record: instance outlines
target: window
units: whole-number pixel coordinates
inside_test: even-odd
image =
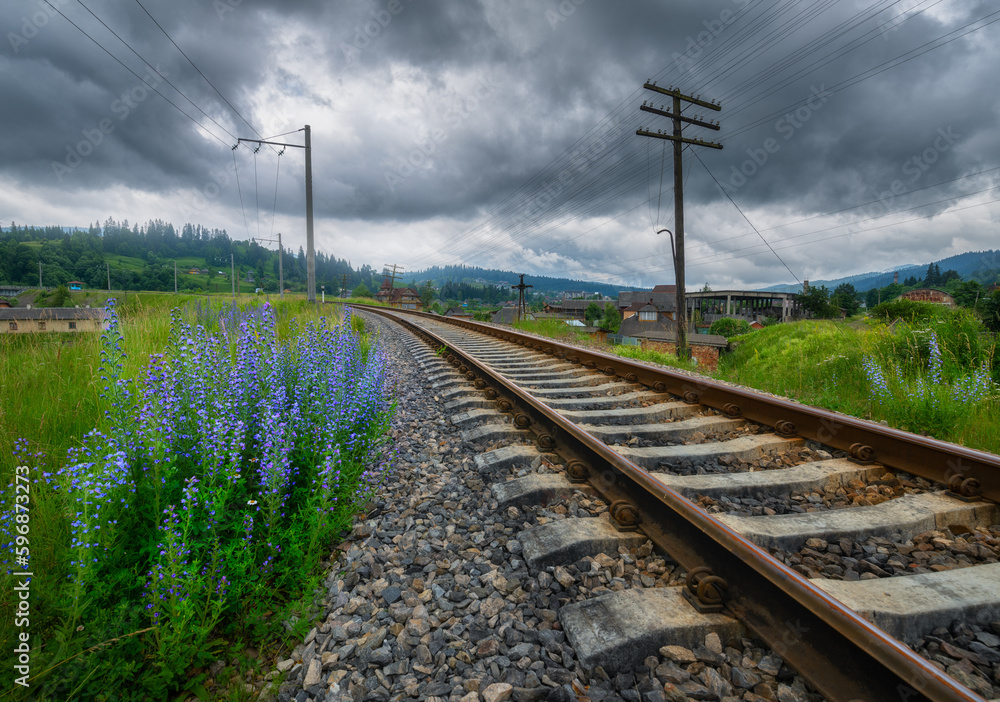
[[[76,323],[75,321],[71,321],[68,323],[70,331],[71,330],[75,330],[77,328]]]
[[[10,321],[9,324],[9,328],[11,331],[15,331],[18,329],[17,324],[18,323],[14,321]]]
[[[38,321],[38,328],[41,332],[42,331],[46,330],[46,322],[42,321]]]
[[[639,311],[639,317],[640,321],[646,321],[655,322],[658,314],[654,309],[653,311]]]

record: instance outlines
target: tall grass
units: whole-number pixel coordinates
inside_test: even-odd
[[[993,376],[997,371],[994,361],[996,339],[984,334],[978,322],[968,313],[939,311],[931,320],[918,319],[913,323],[898,322],[891,326],[875,321],[862,328],[828,321],[809,321],[773,326],[739,337],[732,352],[721,357],[717,377],[854,416],[885,422],[890,426],[1000,454],[1000,398]]]
[[[28,422],[19,425],[32,440],[14,442],[8,464],[31,466],[31,580],[32,689],[14,688],[11,667],[0,672],[0,693],[16,689],[25,698],[160,699],[200,685],[199,667],[225,652],[233,639],[246,641],[275,630],[267,616],[297,598],[331,545],[381,475],[368,469],[388,420],[384,361],[357,317],[335,327],[318,317],[316,307],[293,301],[285,305],[201,306],[201,299],[167,316],[159,299],[138,302],[119,320],[116,305],[109,305],[106,331],[99,337],[13,339],[3,357],[3,379],[15,380],[17,365],[37,353],[50,360],[53,372],[34,376],[45,391],[24,397],[25,411],[34,417],[46,416],[36,396],[59,402],[67,385],[81,410],[69,433],[51,416],[51,428],[40,432]],[[15,535],[13,489],[5,489],[0,502],[0,540],[4,548],[0,578],[0,645],[14,647],[13,617],[11,545]],[[0,484],[9,485],[14,470],[9,468]],[[77,388],[72,373],[87,378]]]
[[[541,319],[539,320],[523,320],[513,323],[514,327],[519,330],[558,340],[564,340],[573,342],[588,341],[592,340],[592,335],[584,332],[575,331],[573,327],[566,324],[565,320],[551,319]]]

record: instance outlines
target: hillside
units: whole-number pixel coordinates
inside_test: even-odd
[[[420,283],[428,280],[435,285],[440,286],[447,282],[464,282],[468,283],[483,281],[489,284],[499,284],[505,282],[511,285],[519,284],[519,273],[495,269],[487,269],[469,266],[456,265],[443,267],[435,266],[422,271],[401,276],[406,280],[414,280]],[[552,293],[564,291],[581,291],[589,294],[598,293],[609,296],[617,296],[619,291],[632,289],[626,285],[598,283],[565,278],[525,275],[524,283],[533,286],[531,293]]]
[[[912,276],[923,280],[929,265],[936,264],[942,271],[955,270],[966,280],[976,280],[984,284],[995,282],[1000,271],[1000,250],[989,250],[985,251],[968,252],[921,264],[905,264],[884,272],[870,272],[829,280],[810,280],[811,286],[825,286],[831,290],[844,283],[852,284],[857,292],[862,292],[883,287],[893,283],[895,271],[899,273],[900,281]],[[799,292],[802,286],[796,283],[771,286],[761,289],[762,291],[783,292]]]

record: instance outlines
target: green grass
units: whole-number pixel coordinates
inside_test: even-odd
[[[100,372],[100,334],[0,335],[0,419],[6,429],[0,435],[0,487],[14,483],[13,443],[20,437],[27,439],[33,453],[45,454],[33,462],[38,472],[53,473],[66,463],[67,450],[81,446],[83,435],[95,428],[105,432],[113,430],[104,416]],[[91,637],[98,631],[112,631],[123,639],[82,656],[127,656],[151,635],[114,628],[114,611],[68,614],[64,580],[67,569],[68,515],[60,495],[39,479],[31,483],[31,563],[38,576],[32,581],[32,641],[47,644],[31,671],[36,676],[56,661],[95,642]],[[232,674],[233,680],[246,670],[272,664],[275,656],[291,642],[279,623],[293,614],[301,616],[300,627],[310,624],[306,613],[312,600],[311,587],[320,583],[315,569],[296,575],[296,583],[281,593],[285,600],[267,602],[267,607],[244,613],[248,625],[228,618],[225,636],[207,644],[206,653],[238,663],[222,675]],[[204,318],[208,299],[214,311],[231,301],[230,296],[176,295],[165,293],[116,294],[126,352],[121,376],[135,378],[146,368],[151,354],[164,353],[170,329],[170,309],[178,307],[190,323]],[[278,340],[285,339],[308,321],[326,317],[337,323],[341,317],[338,309],[309,304],[303,295],[287,295],[283,302],[272,296],[271,303],[276,308]],[[0,643],[9,651],[13,645],[13,590],[5,586],[0,594]],[[242,296],[240,303],[262,303],[262,296]],[[262,656],[245,656],[241,652],[250,645],[259,650]],[[219,689],[217,699],[244,699]],[[69,662],[63,672],[81,664],[79,659]],[[9,685],[0,685],[0,698],[9,692]],[[8,683],[9,666],[0,679]],[[327,550],[315,549],[316,558]],[[137,659],[143,673],[147,668]]]
[[[995,339],[988,339],[968,316],[960,313],[936,318],[922,325],[899,324],[891,328],[874,320],[861,328],[831,321],[807,321],[773,326],[736,338],[733,351],[721,357],[716,377],[861,418],[886,422],[889,426],[1000,454],[1000,401],[995,383],[990,398],[970,403],[955,398],[955,387],[967,381],[979,369],[993,370]],[[942,352],[939,383],[931,375],[930,351],[932,332]],[[880,394],[874,371],[886,380],[887,390]]]
[[[549,319],[525,320],[514,323],[514,327],[519,330],[558,340],[577,342],[592,340],[593,335],[588,333],[575,331],[573,327],[566,324],[565,320]]]
[[[657,351],[634,346],[628,346],[620,345],[613,347],[613,352],[617,355],[623,357],[642,361],[655,363],[666,366],[689,371],[697,371],[699,366],[692,360],[683,360],[678,358],[676,354]]]

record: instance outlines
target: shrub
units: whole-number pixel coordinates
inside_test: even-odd
[[[940,312],[942,308],[932,303],[922,302],[902,298],[881,303],[869,310],[869,316],[889,322],[899,319],[912,323],[920,321],[927,321],[935,318]]]
[[[710,327],[710,333],[720,335],[727,338],[744,334],[750,332],[751,328],[749,324],[746,320],[726,317],[716,320]]]

